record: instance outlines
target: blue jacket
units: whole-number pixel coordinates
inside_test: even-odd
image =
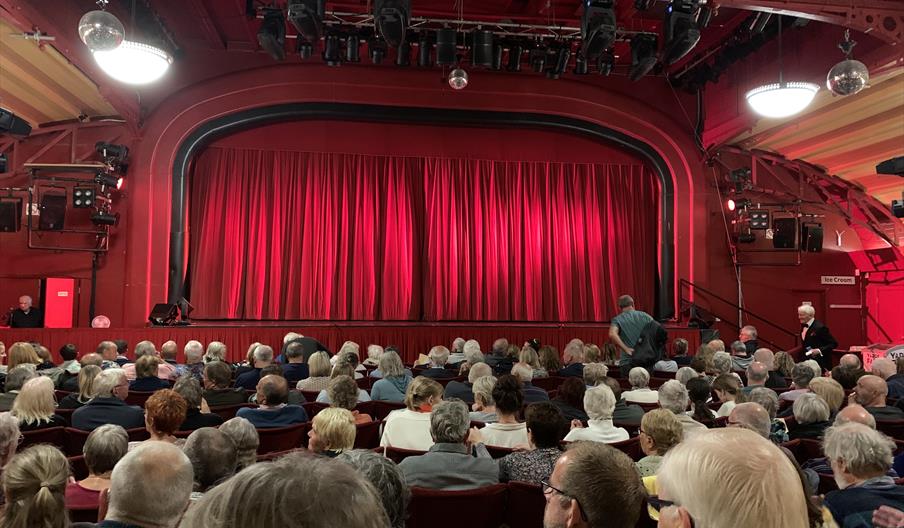
[[[285,427],[309,421],[304,408],[296,405],[285,405],[281,407],[273,409],[251,408],[240,408],[235,416],[245,418],[257,428],[272,428]]]
[[[140,407],[128,405],[123,401],[111,396],[112,397],[99,397],[95,398],[85,405],[75,410],[72,415],[72,427],[83,430],[91,431],[102,425],[109,424],[119,425],[127,429],[145,427],[144,412]]]
[[[558,376],[569,377],[576,377],[583,378],[583,370],[584,366],[583,363],[573,363],[558,371]]]
[[[290,388],[294,388],[299,380],[309,378],[309,365],[302,363],[290,363],[282,365],[284,376],[289,384]]]
[[[904,486],[897,486],[891,477],[885,476],[867,480],[859,485],[829,492],[825,497],[824,502],[825,507],[829,510],[840,528],[862,528],[872,527],[872,512],[881,506],[885,505],[904,511]]]
[[[234,387],[238,388],[242,388],[246,390],[255,390],[258,382],[260,381],[260,375],[261,369],[255,368],[239,375],[234,382]]]
[[[130,391],[147,392],[153,392],[158,390],[171,388],[171,385],[166,381],[154,376],[150,377],[139,378],[131,382],[129,386]]]

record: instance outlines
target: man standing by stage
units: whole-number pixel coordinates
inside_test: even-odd
[[[822,322],[815,320],[815,310],[812,305],[803,305],[798,308],[798,315],[801,326],[801,333],[803,353],[802,360],[813,359],[819,363],[823,370],[831,370],[831,353],[839,344]]]
[[[43,312],[38,308],[32,306],[33,301],[30,296],[24,295],[18,299],[18,308],[14,310],[10,313],[9,325],[13,328],[42,328],[44,324]]]
[[[611,322],[609,332],[610,341],[616,345],[621,351],[618,365],[624,373],[631,364],[631,357],[635,345],[646,325],[653,320],[652,316],[642,311],[635,309],[633,297],[627,295],[623,295],[618,298],[618,306],[621,312]]]

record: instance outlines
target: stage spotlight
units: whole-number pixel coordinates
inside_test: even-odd
[[[476,67],[485,67],[490,68],[493,64],[493,40],[494,36],[492,32],[484,30],[476,30],[471,33],[472,39],[472,49],[471,51],[472,65]]]
[[[328,66],[337,66],[341,65],[340,46],[340,41],[338,35],[328,35],[324,41],[324,49],[322,57]]]
[[[397,50],[396,65],[406,67],[410,66],[411,60],[411,47],[409,41],[404,41],[398,46]]]
[[[322,30],[325,7],[325,0],[289,0],[287,10],[287,19],[295,28],[300,35],[310,42],[316,42],[320,39]]]
[[[411,8],[411,0],[376,0],[374,3],[374,19],[376,31],[386,42],[390,47],[399,47],[406,39],[406,35],[409,23]]]
[[[610,75],[615,66],[616,60],[613,54],[608,51],[604,51],[606,52],[601,53],[598,60],[598,70],[600,74],[606,76]]]
[[[728,210],[731,211],[735,211],[737,206],[736,201],[732,199],[728,199],[726,205]]]
[[[116,214],[101,211],[96,213],[91,216],[91,220],[95,225],[114,226],[118,224],[119,218],[119,213],[114,213]]]
[[[347,37],[346,48],[346,61],[352,63],[356,63],[360,62],[360,40],[357,34],[353,33]]]
[[[536,73],[542,73],[545,68],[547,52],[547,49],[543,47],[538,43],[534,48],[530,50],[529,60],[531,65],[532,70]]]
[[[743,167],[741,168],[732,170],[729,174],[729,180],[734,186],[735,193],[740,193],[750,188],[751,170],[749,167]]]
[[[106,187],[114,187],[119,188],[122,184],[121,182],[122,178],[108,173],[98,172],[95,176],[95,182],[100,185]]]
[[[310,59],[313,53],[313,47],[311,43],[298,38],[297,50],[301,59],[305,60]]]
[[[101,141],[100,141],[95,144],[95,150],[102,158],[105,163],[114,167],[121,167],[127,159],[129,154],[129,150],[127,146],[120,144],[113,144]]]
[[[764,209],[750,209],[747,211],[750,221],[750,229],[756,229],[765,230],[770,227],[770,214],[768,210]]]
[[[554,54],[555,60],[551,68],[547,69],[547,78],[554,79],[559,79],[560,77],[566,70],[570,59],[571,53],[570,45],[566,43],[564,45],[556,50]]]
[[[436,63],[441,66],[454,65],[457,61],[457,33],[455,29],[449,28],[443,28],[436,31]]]
[[[508,59],[506,69],[511,72],[517,72],[521,71],[521,62],[524,51],[522,44],[513,44],[509,50]]]
[[[636,81],[651,71],[656,64],[657,38],[655,35],[647,34],[639,34],[632,37],[630,42],[632,58],[632,64],[629,76],[632,81]]]
[[[666,10],[664,25],[665,42],[663,48],[663,61],[668,64],[673,64],[689,53],[699,42],[701,35],[695,20],[695,14],[698,4],[698,0],[672,0]]]
[[[93,187],[77,186],[73,189],[72,201],[73,208],[89,208],[94,206],[95,200],[95,190]]]
[[[428,36],[425,34],[421,34],[418,44],[418,66],[422,68],[428,68],[432,67],[431,47],[431,43]]]
[[[585,75],[589,72],[587,61],[581,54],[577,54],[575,60],[575,67],[573,73],[576,75]]]
[[[455,90],[461,90],[465,88],[468,84],[469,79],[466,71],[460,68],[455,68],[450,74],[448,80],[448,85]]]
[[[616,38],[616,17],[614,9],[614,0],[585,0],[581,26],[582,45],[581,50],[585,57],[593,59],[605,50],[612,46]]]
[[[641,11],[645,11],[649,9],[653,4],[654,0],[635,0],[634,5],[636,10]]]
[[[370,57],[373,64],[377,65],[382,64],[385,57],[386,50],[383,42],[377,39],[372,39],[368,41],[368,48]]]
[[[263,21],[257,35],[259,44],[270,56],[276,60],[281,61],[285,59],[285,18],[282,11],[278,9],[265,9]]]

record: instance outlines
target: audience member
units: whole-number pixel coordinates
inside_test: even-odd
[[[739,428],[723,428],[710,431],[685,440],[671,450],[665,457],[657,474],[659,497],[657,501],[661,505],[659,527],[703,528],[718,527],[747,528],[801,528],[809,526],[807,499],[797,470],[789,459],[773,444],[754,432]]]
[[[302,344],[298,342],[291,342],[286,346],[284,356],[287,362],[281,366],[283,375],[286,379],[288,384],[293,387],[300,381],[309,376],[309,370],[308,366],[304,361],[304,350]]]
[[[308,449],[312,452],[332,458],[345,451],[353,449],[356,435],[355,418],[347,408],[331,407],[320,411],[313,419],[311,428],[308,433]]]
[[[497,421],[486,425],[481,431],[481,435],[487,445],[510,448],[517,446],[528,446],[528,440],[526,424],[517,421],[517,415],[521,410],[524,400],[520,382],[516,376],[508,374],[499,377],[496,382],[492,394],[496,405]]]
[[[157,357],[150,355],[145,355],[138,358],[134,365],[136,377],[135,381],[131,381],[129,387],[130,391],[143,392],[153,392],[162,389],[170,388],[169,382],[160,379],[157,375],[160,361]]]
[[[583,378],[583,342],[577,339],[574,339],[566,345],[563,352],[563,361],[564,367],[557,372],[559,376]]]
[[[49,375],[58,376],[60,372],[53,360],[53,358],[49,350],[42,345],[36,343],[33,345],[35,352],[40,360],[40,362],[36,366],[36,370],[42,371],[42,375]]]
[[[609,340],[620,349],[619,366],[623,371],[627,370],[631,363],[631,358],[635,344],[640,337],[644,329],[654,319],[648,314],[635,308],[634,299],[628,295],[621,295],[617,302],[620,313],[612,319],[609,329]]]
[[[408,503],[410,499],[410,490],[398,466],[387,458],[368,450],[354,450],[344,452],[335,458],[349,465],[367,479],[377,491],[382,501],[383,507],[389,519],[389,528],[404,528]]]
[[[558,352],[553,346],[545,345],[540,348],[539,355],[539,362],[542,368],[546,370],[550,375],[553,373],[558,373],[561,368],[561,364]]]
[[[857,370],[862,370],[862,363],[860,357],[855,354],[849,353],[842,355],[839,361],[839,366],[840,366]]]
[[[259,435],[254,425],[245,418],[235,417],[224,422],[218,429],[221,432],[226,435],[232,440],[236,447],[236,453],[237,459],[236,472],[255,463],[257,455],[257,450],[259,446]]]
[[[407,386],[405,401],[406,409],[391,412],[385,419],[380,445],[406,449],[425,451],[434,443],[430,434],[430,414],[432,407],[441,401],[443,389],[439,383],[430,378],[418,376]]]
[[[69,522],[64,498],[69,475],[69,466],[66,457],[54,446],[43,444],[29,447],[13,457],[3,470],[2,479],[3,492],[6,499],[6,505],[0,517],[0,526],[12,528],[28,528],[32,527],[51,528],[69,528]]]
[[[375,401],[404,402],[406,391],[412,380],[411,374],[405,369],[399,356],[394,350],[387,350],[382,355],[379,362],[379,369],[382,375],[380,380],[374,382],[371,390],[370,397]]]
[[[699,422],[712,422],[716,417],[715,413],[708,407],[707,402],[710,399],[712,391],[710,383],[707,378],[702,377],[689,380],[686,386],[689,401],[691,406],[691,410],[688,414],[695,420]]]
[[[798,364],[793,367],[791,375],[792,381],[792,390],[784,392],[779,396],[780,400],[789,401],[793,402],[799,397],[804,394],[810,392],[809,387],[811,380],[815,377],[813,371],[808,365]]]
[[[519,353],[518,360],[519,358],[519,363],[529,366],[532,370],[532,378],[544,378],[549,376],[549,372],[540,364],[538,352],[532,347],[528,345],[523,348]]]
[[[117,463],[128,451],[129,438],[127,432],[119,425],[104,425],[97,428],[89,434],[83,448],[84,462],[88,469],[88,476],[84,479],[77,482],[71,482],[66,486],[65,495],[66,507],[70,509],[81,508],[98,508],[101,491],[109,488],[112,471]]]
[[[877,421],[904,420],[904,411],[897,407],[887,406],[886,400],[888,392],[887,383],[880,377],[873,375],[864,375],[858,379],[854,391],[849,398],[850,402],[855,402],[861,405],[876,418]]]
[[[727,427],[741,427],[752,431],[764,438],[771,439],[772,421],[768,410],[758,403],[752,402],[746,402],[736,405],[729,415]]]
[[[470,405],[474,403],[473,385],[476,380],[482,377],[492,375],[492,369],[487,363],[477,363],[470,367],[468,373],[468,380],[464,382],[454,380],[449,382],[446,386],[444,392],[444,399],[459,399]]]
[[[679,368],[683,366],[689,366],[691,358],[688,354],[689,348],[689,344],[686,339],[680,338],[676,338],[673,342],[673,358]]]
[[[234,387],[246,390],[251,390],[255,389],[261,377],[260,370],[272,364],[273,360],[273,349],[266,345],[261,345],[256,347],[253,353],[253,369],[237,376],[235,380]]]
[[[209,363],[217,361],[222,362],[227,362],[227,348],[225,344],[219,341],[212,341],[208,343],[203,359],[204,363]]]
[[[763,387],[756,388],[747,395],[749,402],[756,403],[762,407],[767,413],[771,422],[771,426],[768,438],[774,442],[779,444],[789,440],[787,426],[783,420],[777,418],[778,402],[778,396],[774,390]]]
[[[247,401],[244,389],[230,387],[231,381],[231,369],[229,365],[221,361],[215,360],[206,364],[204,370],[204,385],[203,398],[209,406],[214,407],[243,404]]]
[[[524,451],[517,451],[507,455],[498,461],[499,467],[499,480],[503,482],[512,481],[519,481],[537,484],[548,480],[553,470],[556,460],[561,453],[560,445],[567,429],[568,423],[556,407],[548,402],[541,402],[528,406],[526,412],[526,420],[530,450]]]
[[[128,355],[128,342],[123,339],[117,339],[113,341],[116,347],[117,351],[117,357],[115,361],[120,367],[129,362]]]
[[[738,340],[744,344],[748,356],[753,356],[758,348],[758,338],[757,329],[751,325],[747,325],[742,327],[739,333]]]
[[[55,376],[51,376],[57,388],[61,388],[66,381],[77,376],[80,370],[81,366],[77,360],[78,352],[76,345],[69,343],[60,346],[59,353],[63,361]]]
[[[163,389],[151,395],[145,403],[145,428],[150,434],[150,441],[156,441],[176,444],[178,440],[174,434],[185,420],[188,405],[183,397],[171,389]],[[142,442],[130,442],[130,449],[135,447]]]
[[[639,425],[644,412],[643,408],[638,405],[628,404],[621,398],[622,389],[618,381],[614,378],[610,377],[606,377],[603,381],[612,391],[616,400],[616,404],[613,413],[613,419],[614,423],[633,425]]]
[[[179,378],[174,385],[173,390],[184,398],[187,404],[187,410],[184,422],[179,426],[178,430],[183,431],[192,431],[204,427],[216,427],[223,423],[223,418],[216,414],[202,411],[202,391],[201,386],[197,379],[190,374],[186,374]]]
[[[546,498],[543,525],[547,528],[570,527],[595,528],[634,528],[641,515],[646,494],[640,477],[631,459],[620,451],[610,446],[594,442],[578,442],[569,446],[568,450],[558,458],[548,481],[543,483],[543,492]]]
[[[645,456],[635,464],[641,477],[653,476],[657,471],[665,454],[683,439],[683,427],[672,412],[664,409],[654,409],[645,414],[641,422],[639,440],[640,446]]]
[[[459,375],[464,375],[471,367],[480,363],[486,363],[486,358],[480,349],[479,343],[475,340],[469,340],[463,345],[462,354],[464,361],[458,364]]]
[[[589,419],[584,409],[584,395],[587,389],[586,385],[581,379],[575,378],[565,378],[558,388],[556,396],[551,402],[560,412],[569,423],[573,420],[585,421]]]
[[[672,344],[672,358],[664,357],[655,363],[653,367],[653,371],[668,372],[676,372],[681,365],[680,365],[678,360],[680,359],[683,364],[688,364],[690,359],[686,356],[688,345],[687,340],[678,337]]]
[[[612,416],[615,405],[615,397],[608,385],[603,384],[587,390],[584,395],[584,408],[589,417],[588,427],[583,427],[580,421],[574,419],[571,423],[571,430],[565,437],[565,441],[572,442],[583,440],[606,443],[615,443],[629,439],[629,433],[623,428],[614,426]]]
[[[443,346],[435,346],[429,351],[430,367],[424,370],[419,374],[428,377],[438,379],[455,377],[453,371],[446,369],[445,367],[449,357],[449,350]]]
[[[826,494],[823,504],[839,526],[872,526],[872,512],[881,506],[904,509],[904,487],[896,485],[894,479],[886,474],[891,467],[895,445],[893,441],[881,433],[859,423],[849,423],[834,426],[826,430],[823,448],[832,468],[834,479],[840,489]]]
[[[764,348],[759,348],[754,354],[754,361],[759,362],[766,366],[768,371],[767,378],[764,385],[768,388],[786,388],[788,385],[783,375],[776,371],[774,363],[774,354],[770,349]]]
[[[146,340],[136,344],[134,353],[136,362],[142,357],[146,355],[155,357],[159,360],[160,358],[155,345],[153,342]],[[175,367],[165,361],[158,361],[157,371],[157,375],[160,379],[165,381],[174,380],[177,376]],[[137,378],[136,367],[136,363],[128,363],[121,367],[125,373],[129,381],[133,381]],[[105,369],[108,367],[101,365]]]
[[[4,412],[0,414],[0,474],[2,474],[3,469],[15,455],[21,436],[18,426],[18,420],[8,412]],[[4,504],[4,498],[1,487],[0,490],[0,508]]]
[[[98,528],[138,527],[143,528],[172,528],[176,526],[189,502],[193,486],[193,472],[190,460],[178,447],[162,442],[149,441],[128,452],[115,466],[111,476],[109,505],[105,520],[98,524]],[[246,502],[237,507],[252,510]]]
[[[605,377],[606,379],[608,372],[608,368],[602,363],[588,363],[585,365],[583,377],[585,385],[588,389],[596,386],[602,382]]]
[[[240,408],[235,416],[245,418],[257,428],[271,428],[284,427],[308,421],[307,415],[303,407],[296,405],[288,405],[288,386],[284,377],[275,375],[269,375],[260,379],[257,384],[257,398],[258,408]]]
[[[884,357],[873,360],[871,368],[871,373],[885,380],[887,385],[889,398],[900,399],[904,394],[904,379],[900,378],[896,378],[897,374],[897,369],[894,361],[888,358]]]
[[[374,367],[378,366],[380,359],[384,352],[383,347],[377,344],[370,344],[367,348],[367,357],[362,363],[363,365],[368,366]]]
[[[693,368],[689,366],[679,368],[676,374],[675,379],[685,387],[687,383],[690,379],[699,378],[701,374]]]
[[[205,350],[202,344],[196,340],[191,340],[185,345],[183,350],[185,357],[184,371],[190,374],[200,382],[203,375],[204,363],[203,358]]]
[[[389,522],[378,493],[367,480],[347,464],[323,457],[313,457],[303,453],[293,453],[267,464],[257,464],[243,471],[240,478],[232,478],[210,491],[189,510],[180,526],[186,528],[282,527],[287,526],[361,528],[386,528]]]
[[[825,377],[816,377],[809,382],[808,387],[809,391],[820,396],[829,406],[831,415],[835,415],[839,410],[844,402],[844,390],[840,384],[834,379]]]
[[[800,395],[792,406],[795,421],[788,424],[789,439],[807,438],[820,439],[826,428],[830,426],[830,411],[827,403],[818,395],[810,393]]]
[[[237,464],[237,451],[235,443],[227,434],[212,427],[203,427],[192,432],[187,438],[183,447],[183,451],[191,463],[193,472],[193,492],[191,498],[194,502],[201,498],[203,494],[230,477],[235,473]]]
[[[549,401],[548,393],[543,389],[532,384],[533,369],[529,366],[525,364],[515,364],[511,370],[511,374],[519,380],[521,386],[521,390],[525,404],[544,401]]]
[[[110,368],[100,373],[95,380],[95,396],[91,401],[73,412],[71,420],[74,428],[90,431],[102,425],[109,424],[119,425],[126,429],[145,427],[145,422],[144,412],[140,407],[128,405],[124,401],[128,395],[129,389],[128,380],[124,371],[120,369]]]
[[[492,423],[498,420],[495,403],[492,395],[497,379],[489,374],[478,378],[473,385],[474,402],[471,406],[472,410],[469,414],[470,420],[488,423]]]
[[[839,382],[844,390],[853,390],[861,376],[865,375],[865,372],[861,369],[842,365],[838,365],[831,369],[831,378]]]
[[[833,426],[839,426],[848,423],[858,423],[866,426],[872,429],[876,429],[876,422],[874,417],[860,405],[856,404],[850,404],[840,411],[833,422]],[[811,480],[818,483],[820,474],[832,475],[833,471],[829,459],[825,457],[818,457],[806,461],[803,465],[803,470]],[[886,475],[896,478],[899,476],[891,466]]]
[[[341,375],[331,380],[331,382],[326,392],[325,402],[318,395],[318,401],[326,403],[330,403],[332,407],[345,409],[352,412],[355,424],[368,423],[373,421],[372,417],[366,413],[362,413],[354,409],[360,401],[370,401],[368,395],[366,400],[360,398],[368,393],[362,389],[359,389],[355,381],[349,375]]]
[[[494,375],[509,374],[514,363],[514,358],[509,356],[508,352],[509,346],[508,340],[504,338],[499,338],[494,341],[491,352],[484,360],[493,368]]]
[[[87,366],[92,365],[101,368],[103,361],[99,355],[93,352],[84,355],[79,360],[79,370]],[[60,390],[71,392],[79,392],[78,377],[76,376],[69,376],[60,383]]]
[[[623,392],[621,396],[626,402],[635,403],[656,403],[658,400],[658,392],[649,388],[650,375],[648,371],[641,367],[633,367],[628,374],[628,379],[631,386],[631,390]]]
[[[685,413],[687,409],[689,400],[687,388],[676,380],[668,380],[658,390],[660,407],[671,411],[681,423],[684,431],[684,437],[688,438],[692,435],[706,430],[705,426]]]
[[[88,365],[79,369],[78,378],[78,392],[74,392],[67,395],[59,402],[58,407],[64,409],[76,409],[88,403],[94,397],[94,390],[95,380],[97,376],[101,371],[100,367],[93,365]]]
[[[13,407],[15,401],[25,383],[37,376],[35,365],[30,363],[23,363],[9,369],[5,381],[4,393],[0,395],[0,411],[10,411]]]
[[[741,383],[734,374],[721,374],[713,380],[712,387],[712,391],[722,403],[719,408],[716,414],[717,418],[728,416],[737,403],[741,403],[747,400],[741,391]]]
[[[48,377],[39,376],[26,382],[13,404],[11,414],[18,419],[20,431],[30,431],[55,427],[62,427],[68,425],[63,417],[54,414],[56,406],[53,382]]]
[[[793,378],[793,368],[796,366],[793,357],[787,351],[780,351],[775,353],[774,358],[774,362],[777,373],[786,378]],[[813,377],[816,377],[815,373]]]
[[[327,388],[330,380],[331,366],[329,356],[324,352],[317,352],[308,357],[309,377],[308,377],[297,382],[296,387],[298,390],[311,391],[319,391]]]
[[[430,433],[434,443],[424,455],[405,458],[399,465],[408,485],[443,490],[461,490],[485,487],[497,483],[499,479],[499,468],[479,439],[480,434],[469,435],[469,420],[467,408],[462,401],[444,401],[437,404],[430,413]],[[507,379],[510,375],[503,375],[500,380]],[[477,456],[471,455],[472,448]]]
[[[730,347],[730,352],[732,359],[733,370],[738,371],[746,371],[750,364],[754,361],[752,355],[748,355],[746,346],[742,341],[733,341]]]
[[[730,355],[726,352],[720,351],[714,353],[712,357],[712,375],[713,379],[718,376],[724,374],[729,374],[733,376],[737,376],[740,382],[740,378],[737,374],[733,373],[733,364]]]
[[[10,371],[19,365],[25,364],[29,364],[35,367],[43,362],[37,354],[33,345],[27,342],[16,342],[9,347],[7,361],[8,371]]]
[[[753,361],[748,367],[746,372],[747,382],[747,386],[742,389],[743,393],[748,394],[757,387],[766,387],[766,383],[769,377],[769,371],[766,365],[757,361]]]
[[[160,350],[160,359],[166,363],[174,367],[177,375],[181,375],[181,365],[179,365],[176,359],[178,346],[174,340],[168,340],[161,345]]]

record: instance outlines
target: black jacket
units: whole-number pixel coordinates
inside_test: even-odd
[[[804,355],[808,349],[810,350],[819,349],[823,355],[814,358],[824,370],[831,370],[831,355],[833,350],[838,347],[838,342],[831,334],[828,328],[820,321],[814,320],[812,324],[807,331],[803,343]],[[802,357],[809,359],[805,356]]]
[[[119,425],[127,429],[145,427],[144,412],[140,407],[129,405],[115,397],[98,397],[82,407],[74,411],[72,417],[72,427],[83,430],[91,431],[102,425],[109,424]]]

